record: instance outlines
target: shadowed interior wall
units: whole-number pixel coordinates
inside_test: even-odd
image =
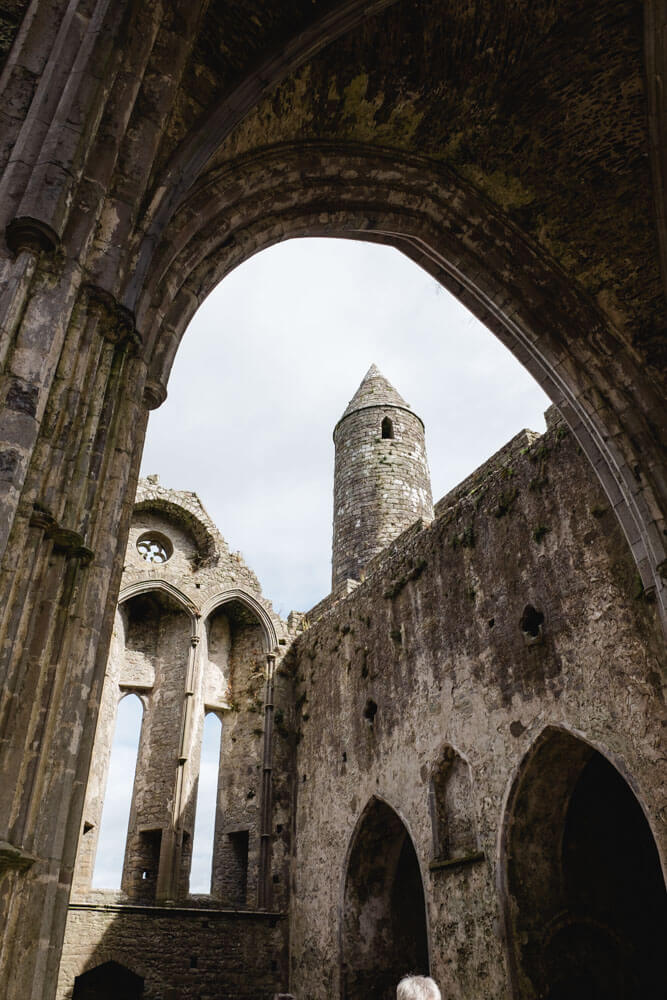
[[[520,997],[542,996],[552,1000],[662,1000],[667,979],[667,894],[655,842],[643,812],[628,784],[608,760],[588,745],[563,732],[549,731],[531,756],[520,779],[509,820],[507,859],[510,916]]]
[[[397,982],[407,973],[428,974],[429,965],[424,893],[419,865],[410,836],[397,814],[383,801],[372,799],[362,816],[355,834],[345,878],[342,942],[342,1000],[394,1000]]]

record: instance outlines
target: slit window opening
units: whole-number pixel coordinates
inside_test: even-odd
[[[138,695],[128,695],[121,699],[118,707],[115,731],[111,752],[103,810],[92,881],[92,888],[120,890],[129,819],[134,786],[134,781],[143,715],[143,705]]]
[[[193,843],[193,852],[190,876],[190,893],[203,894],[210,894],[211,890],[214,850],[216,809],[218,794],[218,781],[222,726],[221,721],[215,713],[208,713],[205,717],[202,740]]]

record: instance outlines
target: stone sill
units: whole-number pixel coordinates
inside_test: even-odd
[[[286,913],[274,911],[246,909],[175,906],[167,904],[163,905],[145,905],[129,903],[98,903],[70,902],[69,910],[149,914],[155,916],[187,916],[204,918],[217,917],[263,918],[273,920],[285,919]]]
[[[436,859],[429,864],[430,871],[434,872],[459,867],[474,863],[485,859],[485,854],[482,850],[450,859]]]

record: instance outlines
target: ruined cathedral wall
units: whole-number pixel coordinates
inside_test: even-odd
[[[666,788],[658,780],[661,750],[658,686],[661,645],[655,608],[642,593],[630,551],[606,499],[568,431],[561,424],[542,437],[522,436],[437,509],[436,520],[422,531],[408,531],[370,566],[368,579],[306,631],[292,648],[300,714],[297,724],[296,848],[291,920],[292,989],[298,997],[321,1000],[340,995],[340,948],[344,875],[355,824],[374,795],[398,812],[414,842],[425,890],[432,970],[448,1000],[504,1000],[510,992],[503,928],[503,822],[509,790],[528,751],[547,726],[562,727],[601,750],[629,780],[658,838]],[[451,827],[460,862],[443,865],[435,838],[430,786],[444,753],[470,775],[463,826]],[[528,605],[544,616],[540,629],[524,615]]]
[[[276,993],[287,987],[287,911],[291,841],[291,747],[284,724],[292,702],[292,682],[280,665],[292,635],[262,594],[256,577],[238,553],[232,553],[194,494],[170,490],[145,480],[140,486],[130,532],[85,806],[57,993],[59,1000],[71,998],[76,977],[110,960],[145,978],[145,1000],[156,1000],[176,984],[181,1000],[218,995],[221,981],[229,997],[248,998]],[[134,783],[121,891],[90,887],[119,702],[127,694],[140,696],[144,710]],[[196,801],[204,721],[209,712],[222,721],[211,892],[189,890],[189,872],[196,819]],[[276,664],[272,712],[277,724],[272,743],[269,821],[273,834],[268,857],[268,894],[260,901],[263,783],[265,755],[267,656],[270,652]],[[145,538],[162,543],[167,561],[147,562],[139,548]]]

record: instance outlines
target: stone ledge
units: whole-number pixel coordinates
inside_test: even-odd
[[[478,851],[450,859],[436,859],[429,864],[429,870],[433,872],[461,867],[481,861],[485,859],[485,855],[484,851]]]
[[[272,920],[281,920],[286,918],[287,914],[279,911],[273,911],[216,907],[188,906],[126,904],[122,903],[98,903],[70,902],[69,910],[142,914],[154,916],[203,918],[220,917],[262,918]]]
[[[7,841],[0,841],[0,874],[13,870],[23,872],[30,868],[37,859],[20,848],[15,847]]]

